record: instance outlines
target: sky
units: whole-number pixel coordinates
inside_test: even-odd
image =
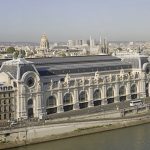
[[[50,42],[51,41],[66,41],[70,39],[89,39],[90,35],[97,40],[100,36],[105,37],[109,40],[114,41],[137,41],[150,40],[150,0],[0,0],[0,42],[6,42],[10,41],[12,42],[16,41],[33,42],[39,42],[42,34],[46,34]]]

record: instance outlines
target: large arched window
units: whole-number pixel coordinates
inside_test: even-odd
[[[102,98],[101,97],[101,93],[99,89],[97,89],[94,91],[93,98],[95,100]]]
[[[111,87],[107,89],[107,94],[106,92],[107,97],[114,97],[114,91],[112,87]]]
[[[85,91],[81,91],[79,95],[79,102],[82,102],[87,101],[87,93]]]
[[[63,104],[71,104],[73,101],[72,95],[70,93],[66,93],[63,98]]]
[[[46,106],[49,107],[57,106],[56,105],[56,100],[55,96],[49,96],[46,102]]]
[[[137,93],[137,88],[136,84],[133,84],[131,87],[131,93]]]
[[[126,95],[126,91],[125,86],[121,86],[119,90],[119,95],[121,96],[122,95]]]

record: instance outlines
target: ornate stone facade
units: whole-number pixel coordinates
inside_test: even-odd
[[[31,117],[41,118],[45,115],[49,115],[53,113],[63,113],[64,111],[68,111],[82,109],[87,107],[91,107],[124,101],[128,101],[132,99],[148,97],[150,94],[150,87],[149,83],[150,77],[149,72],[150,68],[150,64],[147,57],[139,56],[139,63],[142,65],[138,68],[134,68],[133,63],[127,63],[122,61],[118,58],[110,56],[90,56],[86,57],[75,57],[55,58],[31,59],[28,61],[22,58],[5,62],[2,64],[0,72],[0,78],[3,82],[8,83],[13,86],[15,96],[14,101],[16,108],[14,114],[14,118],[18,119],[23,118],[33,118]]]

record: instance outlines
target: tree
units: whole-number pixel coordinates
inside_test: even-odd
[[[122,48],[120,47],[116,48],[120,51],[122,51]]]
[[[65,57],[66,57],[66,56],[65,52],[62,52],[61,51],[60,56]]]
[[[23,58],[24,56],[25,58],[26,54],[25,50],[21,50],[21,54]]]
[[[15,52],[15,48],[14,47],[10,47],[8,48],[7,49],[7,53],[14,53]]]
[[[13,54],[13,56],[16,60],[19,54],[19,51],[15,51]]]

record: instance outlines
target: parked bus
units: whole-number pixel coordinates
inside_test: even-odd
[[[130,106],[139,106],[143,104],[142,100],[134,100],[130,101]]]

